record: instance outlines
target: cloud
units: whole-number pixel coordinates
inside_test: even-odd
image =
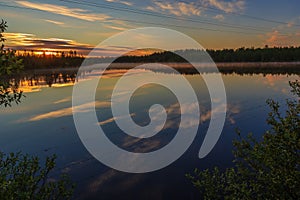
[[[150,5],[145,8],[148,10],[158,12],[164,11],[177,16],[199,16],[201,15],[203,10],[202,11],[201,7],[213,7],[221,10],[227,13],[232,12],[240,11],[245,9],[245,0],[233,0],[229,1],[219,0],[202,0],[198,2],[179,2],[157,1],[153,1],[154,5]],[[221,21],[224,19],[224,15],[216,15],[215,18]]]
[[[66,23],[57,21],[51,20],[44,20],[47,22],[57,25],[63,25]]]
[[[5,38],[5,40],[6,38],[8,43],[12,43],[16,45],[23,45],[25,46],[33,44],[27,39],[30,38],[34,38],[35,36],[34,34],[24,33],[13,33],[5,32],[7,33],[2,33]]]
[[[189,128],[194,126],[198,126],[200,124],[208,121],[211,120],[212,116],[217,116],[218,113],[222,113],[225,109],[226,111],[226,119],[229,123],[233,124],[235,123],[235,119],[236,114],[240,113],[240,105],[236,104],[225,104],[221,103],[212,110],[208,110],[204,107],[199,106],[201,111],[200,120],[197,116],[189,115],[197,108],[198,104],[196,101],[195,103],[189,104],[182,104],[184,105],[174,104],[170,106],[170,107],[166,109],[167,113],[173,115],[177,114],[178,115],[184,116],[185,120],[184,120],[180,122],[174,120],[170,121],[167,121],[167,122],[164,128],[172,128],[177,127],[179,122],[180,123],[180,127],[186,129],[184,128]],[[155,131],[159,131],[161,130],[157,130]]]
[[[299,41],[300,41],[299,38],[300,34],[299,32],[291,33],[286,33],[282,34],[280,30],[281,29],[276,29],[271,32],[266,33],[263,37],[265,38],[265,44],[267,44],[270,46],[297,46],[300,44]]]
[[[45,119],[58,118],[67,116],[71,116],[73,113],[73,109],[74,109],[78,112],[88,112],[92,111],[94,103],[96,107],[106,107],[110,106],[110,102],[101,102],[97,101],[97,102],[86,103],[79,106],[70,107],[54,111],[49,112],[34,116],[26,120],[30,122],[43,120]]]
[[[68,102],[70,102],[72,100],[71,97],[68,97],[61,99],[54,102],[52,103],[57,104]]]
[[[150,6],[146,7],[147,10],[156,11],[165,11],[171,14],[178,16],[193,16],[191,15],[200,16],[201,14],[201,9],[195,5],[195,3],[176,2],[162,2],[154,1],[155,6]]]
[[[273,88],[278,84],[280,84],[285,81],[285,77],[283,76],[282,76],[266,75],[264,78],[263,83],[268,86],[270,87],[274,87]]]
[[[268,33],[266,34],[270,37],[267,39],[267,42],[272,43],[278,40],[279,38],[279,31],[276,30],[270,33]]]
[[[227,121],[228,121],[232,124],[236,123],[234,118],[236,114],[240,113],[240,107],[239,105],[229,104],[220,104],[220,105],[212,110],[208,110],[208,111],[201,114],[200,120],[202,123],[207,121],[210,120],[211,120],[212,115],[217,113],[224,112],[222,111],[226,110],[226,117]]]
[[[147,5],[146,10],[155,11],[157,11],[157,9],[156,9],[152,6],[148,6]]]
[[[82,194],[87,194],[91,195],[96,196],[99,194],[99,188],[106,188],[106,187],[111,185],[112,181],[114,183],[114,187],[112,188],[122,188],[123,191],[130,190],[132,190],[142,183],[145,177],[141,174],[132,174],[128,175],[127,173],[120,173],[116,170],[112,169],[108,169],[110,170],[105,171],[99,175],[93,177],[89,182],[87,186],[88,187],[82,188]],[[84,195],[80,197],[84,197],[87,198],[90,196],[86,195]],[[134,163],[134,160],[132,160],[132,163]],[[80,163],[84,163],[86,162],[82,162]]]
[[[219,20],[219,21],[223,21],[224,20],[224,16],[221,14],[219,14],[215,16],[212,18]]]
[[[105,120],[98,123],[100,125],[105,125],[115,121],[115,120],[120,119],[128,118],[136,115],[134,114],[136,113],[131,113],[130,115],[126,116],[119,116],[110,118]]]
[[[134,4],[131,2],[119,0],[105,0],[108,2],[118,3],[123,4],[128,6],[132,6]]]
[[[119,46],[109,46],[97,47],[87,44],[80,43],[73,40],[58,38],[41,38],[37,37],[33,34],[25,33],[3,33],[4,37],[7,39],[6,48],[23,51],[24,50],[42,51],[44,50],[56,52],[57,51],[77,51],[78,54],[87,55],[92,52],[91,57],[114,56],[132,51],[131,47]]]
[[[231,124],[235,124],[236,122],[235,118],[237,114],[239,114],[241,112],[240,105],[228,104],[227,107],[227,114],[226,118]]]
[[[271,31],[259,36],[260,38],[264,39],[264,45],[267,44],[270,46],[296,46],[300,45],[299,41],[300,32],[295,29],[298,28],[294,25],[299,24],[300,20],[300,17],[298,17],[290,20],[285,23],[279,25],[272,28],[272,31]]]
[[[272,30],[276,31],[276,30],[280,31],[284,30],[282,31],[288,31],[286,30],[290,29],[292,30],[295,26],[295,24],[299,21],[296,19],[292,20],[289,21],[284,23],[272,28]]]
[[[293,27],[295,23],[291,21],[292,22],[288,22],[286,26],[289,28]]]
[[[92,50],[93,46],[86,44],[79,43],[73,40],[64,39],[58,38],[39,38],[34,35],[35,34],[21,33],[5,33],[3,34],[7,41],[8,45],[7,46],[8,48],[12,48],[16,50],[36,50],[47,49],[55,51],[70,50],[76,50],[81,52],[82,53],[86,53]]]
[[[109,22],[109,23],[102,25],[106,28],[113,29],[118,31],[122,31],[127,30],[131,28],[135,28],[135,26],[130,25],[123,21],[118,19],[111,19]]]
[[[214,7],[223,11],[227,13],[233,12],[240,11],[245,9],[245,0],[235,0],[231,1],[217,0],[203,0],[203,4],[208,7]]]
[[[293,28],[297,28],[296,25],[297,27],[300,22],[300,16],[296,17],[295,17],[291,19],[284,24],[280,25],[274,29],[286,30],[288,28],[292,29]]]
[[[29,8],[37,9],[40,10],[56,14],[71,17],[87,21],[92,21],[90,22],[99,21],[105,21],[110,19],[111,18],[109,15],[103,14],[99,14],[91,13],[87,10],[86,10],[79,8],[71,8],[64,6],[51,4],[35,3],[30,2],[26,1],[15,1],[20,5]]]
[[[108,25],[103,25],[107,28],[116,30],[121,31],[127,30],[128,28],[116,26]]]

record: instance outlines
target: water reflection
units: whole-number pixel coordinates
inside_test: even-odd
[[[76,73],[74,72],[55,72],[53,73],[49,72],[41,73],[31,72],[27,72],[22,75],[14,80],[19,82],[19,87],[25,89],[34,87],[39,86],[46,86],[50,87],[55,86],[59,86],[67,84],[73,85],[71,84],[74,83],[76,79]]]
[[[13,85],[17,85],[20,90],[26,93],[32,92],[36,92],[41,91],[41,88],[46,87],[61,87],[70,86],[74,85],[77,80],[78,82],[77,75],[77,70],[70,70],[58,69],[53,71],[51,70],[47,70],[25,71],[24,73],[20,74],[9,80]],[[102,79],[121,76],[128,71],[123,69],[113,70],[107,70],[107,71],[87,69],[80,74],[81,79],[87,78],[91,78],[100,74],[102,74]]]
[[[20,90],[26,93],[31,92],[36,92],[40,91],[42,87],[57,87],[70,86],[74,84],[77,80],[77,68],[71,68],[69,69],[56,69],[50,70],[46,69],[40,70],[26,71],[20,75],[14,77],[9,81],[14,83],[12,85],[18,85]],[[264,81],[267,85],[273,86],[276,78],[277,83],[280,79],[284,79],[284,75],[289,76],[295,74],[299,76],[300,72],[300,69],[297,65],[293,71],[286,71],[281,67],[276,68],[275,69],[262,70],[259,68],[251,67],[235,66],[231,66],[230,63],[221,63],[220,72],[225,75],[234,75],[245,76],[261,75],[266,78]],[[102,78],[109,78],[122,76],[125,73],[130,69],[140,64],[141,63],[132,63],[128,64],[124,63],[114,63],[105,71],[101,70],[103,65],[86,66],[84,71],[78,75],[82,78],[88,76],[93,76],[97,75],[102,74]],[[189,64],[179,63],[163,63],[165,64],[174,67],[179,73],[188,75],[194,75],[199,73]],[[147,67],[147,65],[144,65],[146,70],[154,71],[160,73],[169,73],[168,71],[164,71],[158,68],[152,67]],[[211,73],[208,67],[201,67],[203,73]]]
[[[28,122],[37,121],[47,119],[64,117],[73,115],[73,109],[74,109],[78,112],[89,112],[91,111],[91,107],[94,105],[97,107],[108,107],[110,106],[110,102],[103,102],[95,101],[97,102],[92,102],[80,105],[80,106],[75,107],[71,107],[65,108],[58,110],[40,114],[35,116],[33,116],[25,120],[26,123],[26,121]],[[55,103],[58,101],[54,102]],[[22,121],[17,121],[20,122]]]
[[[188,121],[184,126],[188,126],[200,122],[199,131],[192,145],[184,155],[174,163],[166,168],[156,172],[138,175],[119,172],[106,167],[94,159],[84,148],[77,135],[72,116],[72,86],[78,77],[72,76],[73,72],[61,72],[47,74],[27,74],[19,78],[20,88],[24,90],[26,97],[20,105],[9,108],[1,108],[0,117],[0,147],[3,152],[21,151],[43,157],[54,153],[58,155],[57,171],[52,175],[54,179],[60,172],[68,172],[77,185],[75,199],[144,199],[150,197],[154,199],[198,199],[197,192],[192,187],[189,181],[185,179],[184,174],[191,171],[196,167],[203,169],[217,165],[223,168],[230,166],[232,157],[231,152],[232,148],[231,142],[235,137],[235,127],[241,129],[243,135],[254,131],[254,136],[258,137],[269,127],[264,123],[267,116],[268,109],[264,102],[268,98],[272,98],[283,102],[289,95],[288,80],[300,79],[298,75],[241,75],[232,74],[223,76],[228,99],[227,108],[227,114],[226,123],[220,139],[211,153],[203,159],[198,159],[198,152],[206,132],[212,112],[217,112],[210,109],[210,101],[205,84],[197,81],[200,75],[185,75],[198,94],[201,113],[199,121]],[[160,148],[168,143],[174,137],[179,121],[179,116],[189,112],[195,105],[182,105],[182,114],[179,108],[178,102],[172,100],[172,96],[159,86],[148,85],[135,92],[132,102],[135,106],[131,109],[131,116],[112,116],[110,109],[111,104],[110,99],[114,85],[126,70],[114,70],[106,73],[101,83],[103,87],[98,88],[96,98],[96,110],[100,126],[107,131],[107,136],[117,145],[127,150],[135,152],[148,152]],[[158,136],[149,140],[130,137],[124,134],[122,135],[115,122],[115,118],[130,117],[138,124],[143,125],[149,123],[148,108],[152,103],[160,103],[166,106],[168,117],[167,122]],[[88,112],[92,102],[86,102],[76,109],[79,112]],[[82,78],[89,78],[102,72],[93,73],[89,70]],[[117,101],[122,101],[123,92],[119,92]],[[168,73],[165,78],[177,75]],[[218,98],[212,101],[219,102]],[[57,88],[58,85],[66,87]]]

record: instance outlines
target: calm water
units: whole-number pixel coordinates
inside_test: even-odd
[[[192,172],[195,167],[202,169],[217,166],[224,168],[231,166],[232,139],[236,138],[235,129],[239,127],[244,135],[252,131],[258,138],[268,127],[265,121],[269,110],[265,103],[266,99],[271,98],[283,103],[286,98],[290,96],[289,91],[288,81],[300,78],[296,75],[242,75],[222,75],[227,93],[228,112],[225,125],[220,139],[212,151],[203,159],[198,159],[198,152],[204,137],[209,123],[210,101],[205,85],[201,79],[201,75],[184,75],[190,82],[197,94],[201,110],[201,122],[198,133],[192,145],[178,160],[169,166],[158,171],[144,174],[128,174],[111,169],[100,163],[89,154],[78,137],[72,117],[72,83],[74,77],[55,76],[55,81],[51,80],[51,76],[36,76],[34,80],[23,80],[21,88],[25,91],[26,98],[23,99],[21,104],[10,108],[1,108],[0,117],[0,150],[6,152],[19,151],[44,157],[48,155],[57,154],[57,168],[50,176],[55,177],[62,172],[68,173],[76,184],[75,199],[197,199],[198,195],[196,191],[185,177],[185,173]],[[176,125],[163,129],[159,135],[147,140],[133,140],[122,133],[113,120],[109,105],[111,93],[114,85],[121,75],[123,71],[111,71],[101,82],[102,87],[97,88],[96,100],[101,103],[96,107],[98,118],[101,126],[105,131],[107,136],[117,145],[127,150],[145,152],[158,149],[170,142],[174,136],[178,127]],[[131,109],[133,120],[138,124],[143,126],[150,122],[147,111],[151,105],[158,103],[167,107],[177,105],[173,94],[165,88],[155,84],[137,89],[132,98]],[[180,75],[157,73],[158,78],[173,79]],[[175,123],[179,121],[180,115],[173,113],[167,118]],[[138,77],[139,71],[131,76]]]

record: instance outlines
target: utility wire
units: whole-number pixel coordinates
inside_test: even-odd
[[[251,15],[241,13],[232,11],[231,12],[227,12],[221,9],[209,6],[202,6],[197,4],[197,7],[202,8],[208,10],[210,10],[212,12],[217,13],[221,12],[225,14],[229,14],[241,16],[247,18],[253,19],[259,21],[263,21],[273,23],[287,25],[290,23],[286,22],[285,22],[277,20],[269,19],[261,17],[259,17]],[[191,2],[181,0],[180,2],[187,3],[187,4]],[[300,27],[300,24],[294,24],[292,25]],[[165,3],[162,1],[158,1],[156,2]]]
[[[115,20],[119,20],[126,21],[138,24],[147,24],[165,26],[169,26],[173,27],[190,29],[197,30],[211,31],[218,32],[224,32],[239,33],[251,35],[255,34],[257,33],[246,32],[230,30],[212,29],[211,28],[197,27],[185,26],[173,24],[167,24],[152,22],[141,21],[135,20],[115,18],[111,18],[110,20],[112,21]],[[48,14],[48,11],[40,10],[40,9],[24,7],[11,5],[4,4],[0,3],[0,7],[1,6],[7,7],[20,9],[37,11],[42,12],[47,12]]]
[[[155,25],[166,26],[170,26],[179,28],[183,28],[197,30],[211,31],[220,32],[229,32],[234,33],[251,34],[255,34],[257,33],[252,33],[239,31],[225,30],[218,29],[214,29],[198,27],[182,26],[183,25],[168,24],[168,25],[160,23],[152,22],[141,21],[125,19],[118,19],[120,20],[134,23],[139,24],[146,24]]]
[[[229,32],[233,33],[252,34],[258,34],[256,33],[250,32],[236,31],[232,30],[216,29],[200,27],[185,26],[174,24],[167,24],[152,22],[143,21],[137,20],[114,18],[110,18],[111,21],[115,20],[119,20],[131,22],[137,24],[149,24],[154,25],[169,26],[173,27],[190,29],[197,30],[213,31],[218,32]],[[4,4],[0,2],[0,6],[8,7],[13,8],[29,10],[37,11],[42,12],[47,12],[48,14],[48,11],[38,9],[34,8],[24,7],[13,5]],[[80,2],[72,0],[59,0],[62,1],[71,3],[75,3],[83,5],[90,6],[99,7],[99,5],[87,4],[81,3],[84,2],[88,3],[85,1]],[[177,20],[184,20],[184,19],[173,17],[175,16],[169,16],[167,17],[173,18]],[[236,28],[237,28],[245,30],[245,27],[240,26],[240,27],[235,26],[234,28]],[[106,5],[108,9],[115,9],[114,7],[108,6]],[[233,26],[222,25],[228,28],[233,28]],[[211,25],[218,25],[219,27],[219,24],[213,23],[209,23]],[[204,23],[209,24],[205,22],[196,21],[199,23]],[[122,10],[125,12],[132,12],[128,10],[128,11]],[[163,17],[158,15],[153,15],[154,16],[161,17]],[[287,35],[285,34],[278,34],[281,35]],[[142,14],[140,11],[139,14]],[[152,12],[151,16],[153,14]],[[193,21],[197,22],[194,20],[193,20]],[[149,14],[151,13],[146,13]]]
[[[212,22],[207,20],[199,20],[183,17],[178,17],[170,15],[142,10],[134,9],[123,7],[118,7],[104,4],[98,3],[89,2],[84,0],[80,1],[72,0],[61,0],[59,1],[70,3],[82,5],[87,6],[95,7],[120,11],[124,12],[128,12],[138,14],[151,16],[158,17],[162,17],[177,20],[183,21],[187,21],[200,24],[206,24],[210,25],[219,26],[230,28],[241,29],[245,30],[246,29],[256,31],[264,31],[266,30],[260,29],[257,28],[257,27],[241,25],[232,24],[223,22],[223,23]]]

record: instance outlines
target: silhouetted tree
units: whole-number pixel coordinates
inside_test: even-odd
[[[22,60],[20,59],[16,56],[16,52],[12,50],[4,50],[4,44],[5,39],[2,34],[6,29],[7,27],[6,23],[3,19],[0,24],[0,40],[1,44],[0,53],[0,106],[2,105],[7,106],[11,106],[11,102],[19,103],[22,96],[23,96],[22,91],[18,91],[18,86],[16,82],[12,83],[10,80],[13,75],[19,73],[22,68],[23,68]]]

